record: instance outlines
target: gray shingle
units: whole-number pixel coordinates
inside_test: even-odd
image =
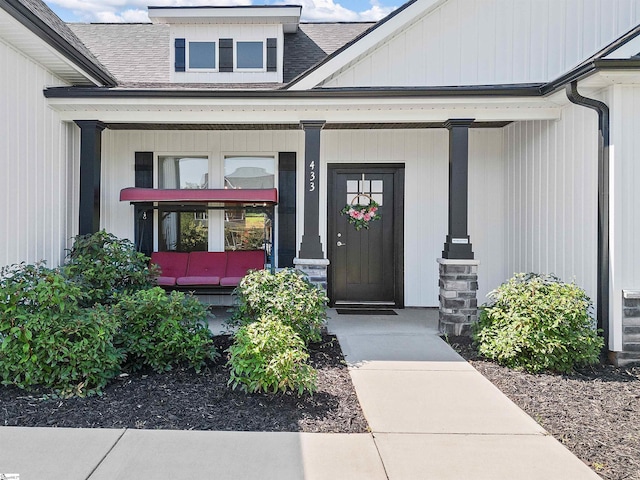
[[[297,33],[285,35],[284,60],[284,82],[287,83],[300,74],[317,64],[338,49],[374,25],[374,22],[361,22],[357,23],[301,23]]]
[[[214,85],[208,84],[170,85],[170,53],[169,26],[164,24],[92,24],[70,23],[69,26],[74,32],[119,81],[119,86],[130,88],[160,88],[273,89],[282,87],[282,84],[260,84],[256,85],[238,84]],[[366,23],[302,23],[296,34],[285,34],[284,59],[284,82],[286,83],[313,66],[375,24],[367,21]]]
[[[103,24],[92,24],[70,23],[69,27],[110,71],[118,80],[120,84],[128,84],[141,82],[154,83],[168,83],[170,77],[169,26],[162,24],[133,24],[129,23]]]

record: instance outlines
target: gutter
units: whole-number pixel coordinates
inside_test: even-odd
[[[306,90],[287,90],[277,89],[273,90],[191,89],[186,88],[182,89],[161,88],[155,89],[131,88],[78,87],[52,87],[44,90],[45,98],[230,98],[236,99],[247,98],[388,98],[411,97],[449,97],[454,96],[477,97],[540,97],[541,84],[506,84],[496,85],[425,87],[356,87]]]
[[[575,80],[566,85],[565,91],[568,99],[574,104],[595,110],[598,114],[598,127],[599,131],[598,140],[598,235],[597,288],[597,328],[602,330],[605,343],[604,348],[609,350],[609,308],[610,302],[609,291],[609,174],[610,121],[608,105],[600,101],[582,96],[577,89],[577,81]]]

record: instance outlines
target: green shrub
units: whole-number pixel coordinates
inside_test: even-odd
[[[197,299],[190,295],[175,291],[168,295],[160,286],[148,290],[144,290],[121,297],[113,309],[114,314],[120,319],[122,325],[115,342],[125,352],[127,365],[134,370],[147,366],[159,372],[171,369],[173,365],[186,361],[199,372],[208,360],[216,358],[217,354],[213,345],[212,335],[206,322],[206,309]]]
[[[0,315],[6,319],[16,315],[17,310],[23,308],[28,312],[35,314],[41,311],[47,310],[55,312],[62,312],[70,308],[75,308],[86,298],[82,289],[77,285],[70,283],[58,269],[50,269],[45,266],[44,262],[33,265],[26,264],[24,263],[7,266],[0,269],[0,305],[2,309]]]
[[[305,391],[314,392],[317,388],[317,373],[311,366],[306,363],[309,357],[303,341],[293,330],[290,326],[284,324],[273,316],[264,316],[256,322],[240,327],[234,337],[234,344],[229,348],[230,358],[228,364],[231,370],[231,374],[229,382],[235,388],[239,386],[245,391],[252,392],[274,392],[292,390],[301,394]]]
[[[128,240],[119,238],[102,230],[94,234],[76,237],[72,248],[67,254],[67,263],[63,268],[65,275],[83,288],[89,300],[84,302],[83,306],[90,306],[94,303],[105,304],[112,304],[118,294],[129,293],[150,288],[154,285],[155,271],[149,269],[148,264],[149,259],[143,254],[136,251],[134,244]]]
[[[266,270],[253,271],[242,279],[236,291],[238,298],[238,305],[232,320],[235,325],[246,325],[265,315],[273,315],[292,328],[306,344],[313,341],[321,341],[321,328],[326,318],[326,308],[327,300],[326,293],[312,284],[298,271],[291,269],[285,269],[277,273],[273,274]]]
[[[68,282],[57,270],[48,269],[41,265],[28,265],[22,264],[3,268],[0,275],[0,378],[3,384],[11,384],[24,389],[36,386],[52,389],[64,395],[85,395],[99,392],[109,380],[119,373],[120,354],[111,342],[119,323],[102,308],[88,310],[80,308],[78,303],[83,294],[78,286]]]
[[[479,320],[474,327],[474,339],[481,354],[509,367],[523,368],[532,372],[549,371],[570,372],[574,367],[597,363],[604,341],[597,334],[590,314],[591,302],[585,292],[574,284],[567,284],[552,276],[533,274],[518,274],[489,294],[490,304],[481,308]]]

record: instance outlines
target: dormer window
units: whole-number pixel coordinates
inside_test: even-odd
[[[264,70],[264,42],[258,41],[236,41],[236,67],[239,69]]]
[[[189,69],[199,69],[214,70],[217,68],[216,61],[216,42],[192,42],[188,42],[189,47],[188,54],[189,61],[188,66]]]
[[[273,83],[282,83],[284,75],[284,38],[287,33],[296,33],[300,19],[301,6],[285,5],[268,6],[172,7],[149,7],[149,16],[153,23],[169,24],[171,44],[170,57],[172,66],[170,81],[176,83],[213,83],[217,84],[242,83],[250,84]]]

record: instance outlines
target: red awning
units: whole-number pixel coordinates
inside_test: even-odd
[[[237,206],[264,206],[277,204],[277,189],[168,189],[136,188],[131,187],[120,190],[120,201],[128,201],[132,203],[145,203],[154,202],[188,204],[212,203]]]

